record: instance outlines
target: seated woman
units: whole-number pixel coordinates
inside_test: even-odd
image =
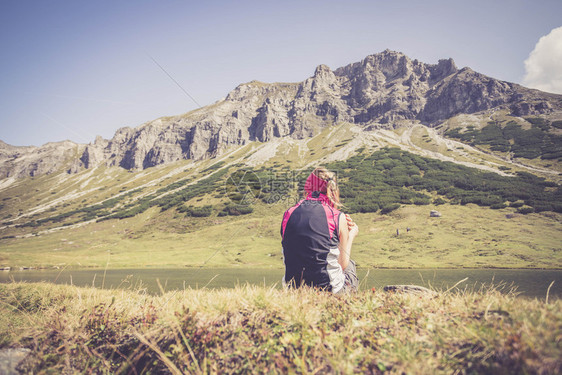
[[[337,209],[341,206],[339,195],[339,190],[335,174],[322,167],[318,167],[308,177],[305,184],[305,198],[289,209],[284,214],[281,227],[282,243],[285,267],[284,283],[294,287],[305,285],[312,286],[336,293],[343,293],[357,291],[358,285],[355,263],[350,259],[352,243],[358,232],[358,227],[349,216],[344,214]]]

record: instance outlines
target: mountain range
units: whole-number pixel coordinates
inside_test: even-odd
[[[0,267],[94,267],[98,268],[282,266],[279,254],[279,220],[284,211],[302,196],[303,183],[313,167],[321,164],[338,173],[344,212],[352,214],[362,231],[354,247],[354,258],[362,267],[465,267],[562,268],[561,234],[562,225],[562,97],[491,78],[466,68],[458,69],[450,58],[429,65],[388,50],[335,70],[320,64],[310,78],[298,83],[265,83],[254,81],[238,86],[217,103],[180,115],[156,119],[134,128],[121,128],[110,140],[98,137],[88,145],[68,141],[49,143],[39,147],[16,147],[0,142]],[[429,217],[432,209],[443,214],[439,218]]]
[[[401,53],[387,50],[367,57],[361,61],[333,70],[325,65],[319,65],[310,78],[298,83],[265,83],[254,81],[239,85],[224,98],[211,105],[180,115],[155,119],[135,128],[125,127],[117,130],[113,138],[108,140],[98,136],[92,143],[85,145],[68,141],[49,143],[39,147],[15,147],[0,141],[0,177],[20,177],[48,174],[63,170],[72,173],[102,165],[115,166],[134,171],[186,159],[201,160],[219,156],[233,147],[242,146],[254,141],[266,142],[287,137],[294,139],[306,139],[319,133],[324,128],[344,123],[352,124],[367,132],[377,129],[394,129],[405,123],[420,124],[429,128],[438,128],[450,119],[463,114],[482,114],[488,111],[500,111],[516,118],[535,116],[551,121],[562,120],[562,96],[526,88],[520,85],[494,79],[467,68],[458,69],[452,59],[439,60],[438,64],[428,64],[413,60]]]

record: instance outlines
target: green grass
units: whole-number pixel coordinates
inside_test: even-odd
[[[558,373],[562,372],[561,343],[562,301],[527,299],[511,293],[502,294],[493,286],[475,292],[452,290],[433,297],[366,290],[356,295],[340,297],[310,289],[292,290],[246,286],[220,290],[183,290],[152,296],[141,290],[113,291],[46,284],[14,284],[0,285],[0,347],[26,347],[32,351],[20,368],[27,373],[193,373],[406,373],[410,374],[493,373]]]
[[[537,212],[544,211],[562,212],[560,201],[562,197],[562,191],[556,183],[526,172],[518,172],[516,176],[509,177],[462,166],[454,163],[425,158],[394,148],[386,148],[368,155],[360,154],[343,161],[334,162],[327,165],[330,170],[337,171],[341,187],[341,194],[351,212],[375,212],[380,208],[388,212],[385,208],[396,203],[407,204],[422,204],[431,198],[423,191],[434,193],[460,204],[474,203],[484,206],[496,206],[508,201],[512,202],[522,199]]]
[[[536,117],[529,117],[525,120],[532,125],[530,129],[525,129],[515,120],[506,121],[503,125],[498,121],[489,121],[488,124],[480,129],[467,129],[463,132],[458,128],[450,130],[445,134],[449,137],[459,139],[470,144],[489,145],[492,151],[505,152],[511,152],[513,157],[530,159],[539,158],[549,160],[562,158],[562,137],[554,133],[550,132],[551,126],[550,121]]]
[[[406,206],[389,215],[380,215],[373,217],[368,214],[356,214],[361,231],[354,244],[354,256],[359,260],[370,256],[374,258],[371,266],[394,268],[438,268],[442,267],[459,268],[482,268],[495,267],[518,268],[561,268],[562,258],[559,242],[562,237],[560,222],[549,217],[536,214],[508,219],[506,215],[511,209],[495,210],[484,209],[474,205],[460,206],[448,204],[436,206]],[[428,212],[434,208],[443,214],[441,218],[430,218]],[[396,230],[400,233],[397,237]]]
[[[176,213],[172,209],[161,214],[155,207],[138,216],[121,220],[106,221],[68,230],[23,239],[5,239],[1,241],[0,264],[8,266],[58,267],[136,268],[151,267],[170,268],[188,266],[228,267],[233,266],[252,267],[261,266],[282,268],[279,228],[283,211],[287,208],[284,204],[267,205],[259,203],[252,214],[241,217],[217,217],[195,218]],[[387,215],[372,213],[353,215],[361,230],[353,246],[352,256],[362,266],[370,268],[382,267],[389,268],[481,268],[496,267],[519,268],[562,268],[562,252],[560,248],[561,231],[560,214],[548,213],[521,215],[508,219],[505,215],[514,212],[515,208],[494,210],[470,204],[464,206],[444,204],[439,206],[427,205],[423,206],[407,205]],[[428,212],[435,208],[443,214],[441,218],[430,218]]]

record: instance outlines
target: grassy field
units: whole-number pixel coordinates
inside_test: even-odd
[[[123,268],[203,266],[216,267],[240,266],[245,267],[266,266],[282,267],[279,227],[284,205],[269,205],[261,204],[252,214],[241,217],[227,217],[191,218],[171,212],[158,213],[153,209],[135,217],[89,224],[85,226],[27,238],[1,240],[0,265],[15,267],[70,267]],[[465,206],[448,204],[439,206],[405,206],[389,214],[354,214],[361,231],[352,249],[352,255],[359,265],[370,268],[382,267],[389,268],[479,268],[494,267],[517,268],[562,268],[562,250],[560,246],[562,235],[561,215],[549,213],[518,215],[512,218],[505,217],[514,209],[493,210],[470,204]],[[437,209],[443,214],[440,218],[429,218],[430,209]]]
[[[463,374],[478,373],[511,374],[526,373],[553,374],[562,372],[561,344],[562,320],[562,300],[533,300],[498,292],[493,286],[474,292],[452,290],[435,295],[402,294],[367,290],[356,295],[339,297],[309,289],[289,291],[252,286],[221,290],[184,290],[153,296],[142,290],[113,291],[46,284],[2,284],[0,288],[0,348],[23,347],[30,349],[28,357],[19,367],[23,372],[40,374],[59,373],[270,373],[353,373]]]

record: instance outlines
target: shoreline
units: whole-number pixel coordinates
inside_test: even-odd
[[[162,289],[169,290],[198,289],[202,288],[217,289],[224,288],[231,289],[244,284],[280,288],[282,276],[284,272],[283,268],[265,267],[221,267],[185,268],[117,268],[113,269],[89,268],[45,269],[0,272],[0,283],[25,282],[41,282],[82,286],[92,286],[105,289],[133,289],[140,286],[151,293],[159,293]],[[395,269],[381,268],[376,269],[358,268],[361,290],[378,289],[388,285],[405,284],[424,286],[437,291],[442,291],[462,281],[461,288],[475,290],[492,285],[504,292],[516,291],[519,295],[532,298],[543,298],[549,289],[553,297],[562,299],[562,270],[554,269],[458,268]]]

